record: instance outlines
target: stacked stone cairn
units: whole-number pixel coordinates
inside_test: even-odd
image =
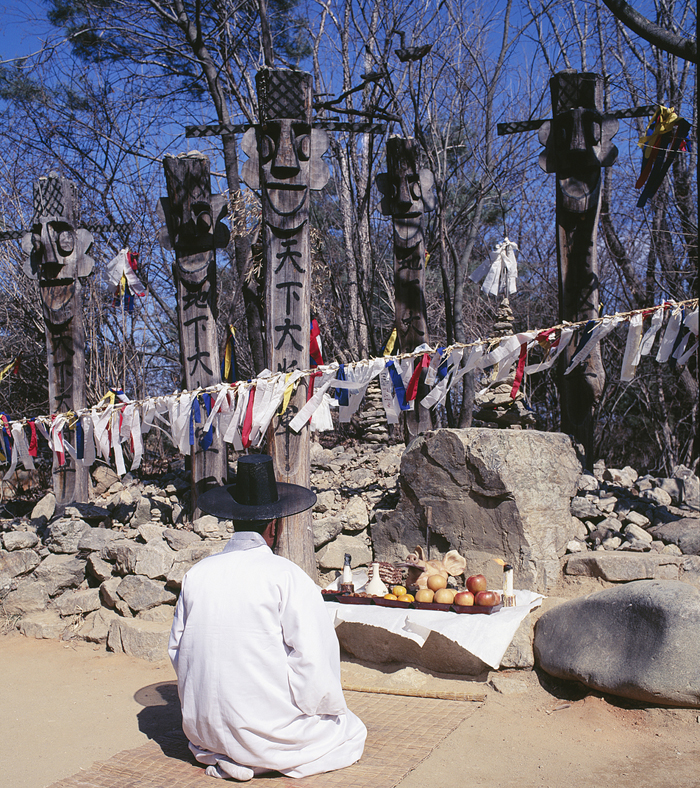
[[[515,375],[509,375],[506,379],[485,389],[475,397],[472,426],[519,429],[534,428],[536,421],[535,415],[526,405],[524,386],[521,386],[514,399],[511,396]],[[514,316],[507,297],[500,302],[493,328],[493,337],[511,336],[514,332]]]

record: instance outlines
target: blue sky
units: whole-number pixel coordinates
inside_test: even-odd
[[[14,57],[26,56],[38,50],[52,28],[45,19],[45,9],[42,3],[37,0],[18,0],[14,2],[0,2],[0,17],[2,21],[0,28],[0,60],[4,61]]]

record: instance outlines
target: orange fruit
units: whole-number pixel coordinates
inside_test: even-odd
[[[443,589],[447,586],[447,580],[444,576],[437,574],[427,577],[427,587],[434,592]]]
[[[386,593],[383,598],[389,600],[397,600],[398,598],[395,594],[391,593]]]
[[[403,595],[407,594],[407,589],[403,586],[399,585],[395,585],[392,589],[391,593],[395,595],[397,598]]]
[[[433,603],[434,592],[429,589],[421,589],[416,592],[415,597],[415,601],[423,603]]]
[[[415,600],[413,595],[406,593],[398,597],[399,601],[406,602],[414,602]]]

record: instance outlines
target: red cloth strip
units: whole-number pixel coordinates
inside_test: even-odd
[[[511,399],[515,399],[520,388],[524,374],[524,369],[527,357],[527,342],[524,342],[520,348],[520,352],[514,383],[510,395]]]
[[[414,370],[406,390],[406,401],[415,400],[418,390],[418,386],[422,370],[428,367],[430,363],[430,355],[426,353],[421,357],[420,361],[416,360]]]
[[[245,449],[249,448],[251,444],[251,436],[250,436],[252,425],[253,405],[254,403],[256,387],[251,387],[247,404],[246,413],[244,419],[242,433],[242,442]]]

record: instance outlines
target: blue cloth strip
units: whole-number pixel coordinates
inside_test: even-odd
[[[211,446],[213,442],[213,423],[203,436],[200,443],[203,450],[208,450]],[[202,395],[207,416],[210,414],[212,406],[212,399],[209,393],[204,392]]]
[[[386,366],[389,372],[394,390],[399,406],[402,411],[410,410],[410,404],[406,400],[406,393],[402,378],[395,366],[393,361],[387,361]]]

